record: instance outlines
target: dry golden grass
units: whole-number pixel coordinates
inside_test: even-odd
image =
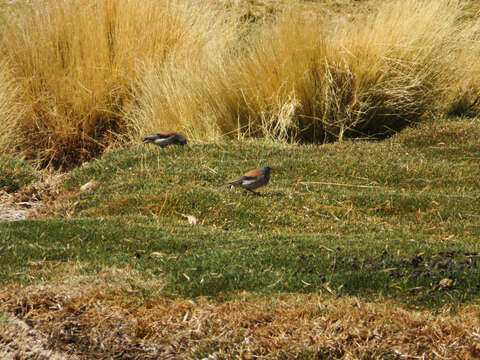
[[[463,29],[461,34],[462,40],[462,44],[458,49],[455,55],[456,60],[455,79],[448,84],[446,94],[446,100],[444,104],[446,111],[452,115],[465,115],[470,117],[474,117],[480,115],[480,50],[479,46],[480,42],[480,23],[477,23]]]
[[[473,103],[472,96],[479,88],[476,73],[476,56],[467,62],[468,54],[473,55],[478,46],[475,40],[476,25],[459,21],[464,13],[461,4],[455,1],[439,0],[434,2],[409,0],[389,2],[378,6],[374,13],[360,12],[356,18],[340,15],[332,17],[317,11],[310,11],[300,4],[278,7],[280,13],[275,19],[256,26],[237,48],[228,52],[215,54],[208,64],[196,62],[154,69],[141,81],[136,99],[140,105],[132,117],[138,133],[151,131],[160,127],[179,127],[196,140],[214,140],[226,134],[262,136],[276,140],[330,141],[349,136],[385,135],[421,119],[427,114],[445,110],[445,104],[455,102],[460,92],[467,103]],[[461,82],[464,90],[458,90]]]
[[[195,59],[183,61],[181,64],[171,63],[147,67],[137,82],[138,86],[135,89],[134,103],[130,106],[125,115],[130,130],[126,135],[133,142],[138,142],[142,135],[153,133],[158,129],[175,129],[185,134],[189,140],[198,141],[216,141],[224,135],[236,132],[238,121],[238,99],[226,76],[217,71],[224,71],[221,65],[213,64],[211,59],[202,62]]]
[[[100,152],[126,130],[122,112],[125,104],[131,99],[133,83],[145,62],[158,64],[184,58],[204,58],[206,50],[214,51],[213,43],[222,37],[223,33],[219,26],[221,20],[215,11],[206,5],[187,4],[176,1],[163,1],[103,0],[98,2],[62,0],[44,0],[33,2],[5,15],[0,40],[0,56],[9,60],[16,83],[23,91],[18,100],[25,111],[16,129],[19,134],[16,145],[31,158],[38,160],[45,165],[51,162],[60,167],[83,161]]]
[[[248,55],[239,59],[237,71],[230,72],[239,76],[239,88],[243,89],[249,115],[255,124],[259,124],[264,133],[282,137],[287,133],[299,134],[301,138],[318,141],[340,138],[347,134],[356,135],[383,133],[422,119],[423,115],[436,110],[445,98],[441,96],[458,75],[458,54],[471,39],[465,38],[467,32],[460,32],[459,18],[462,13],[459,3],[450,1],[420,1],[410,0],[391,2],[381,5],[376,13],[359,18],[352,22],[339,22],[334,29],[315,17],[305,19],[304,12],[293,9],[287,12],[274,24],[264,31],[248,50]],[[469,66],[461,68],[465,73],[469,73]]]
[[[219,358],[279,358],[282,354],[290,359],[299,354],[310,354],[309,358],[362,359],[380,358],[475,359],[480,356],[480,338],[478,334],[478,306],[466,306],[455,315],[448,314],[448,309],[435,313],[400,309],[388,303],[371,304],[354,298],[331,298],[321,295],[290,295],[274,298],[245,294],[240,299],[222,303],[214,303],[202,298],[194,300],[172,299],[163,296],[145,298],[139,303],[129,296],[129,286],[126,282],[123,291],[113,289],[103,280],[97,280],[93,283],[87,278],[73,278],[68,281],[54,285],[27,288],[7,287],[0,292],[0,310],[12,313],[46,336],[50,349],[72,355],[88,354],[97,357],[111,357],[122,353],[124,357],[143,358],[203,358],[210,355]],[[13,328],[1,327],[0,339],[15,338]]]
[[[0,148],[4,151],[7,149],[11,149],[15,145],[17,125],[23,114],[23,109],[18,102],[18,98],[20,94],[19,86],[15,84],[14,79],[10,74],[8,64],[4,61],[0,61]]]
[[[330,141],[349,136],[383,135],[420,120],[428,114],[456,106],[459,114],[463,108],[475,113],[479,106],[472,106],[479,91],[479,55],[478,26],[473,5],[464,8],[461,0],[415,0],[380,2],[373,0],[359,3],[348,1],[289,2],[253,1],[239,2],[227,0],[212,4],[206,2],[162,1],[104,0],[93,3],[86,0],[40,0],[4,11],[0,45],[0,58],[8,61],[14,88],[19,90],[15,96],[0,95],[12,114],[21,114],[18,123],[3,121],[1,126],[15,129],[14,152],[21,152],[41,164],[68,167],[85,161],[117,142],[133,142],[146,133],[162,128],[172,128],[185,132],[193,141],[211,141],[225,137],[260,136],[283,141]],[[12,152],[11,141],[1,140],[0,145],[3,150]]]

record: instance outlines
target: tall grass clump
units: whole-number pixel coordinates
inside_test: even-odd
[[[137,82],[135,105],[127,116],[136,133],[152,131],[156,128],[171,127],[182,128],[192,139],[213,140],[227,134],[262,136],[276,140],[297,140],[323,142],[350,137],[383,137],[423,118],[428,114],[445,109],[445,103],[451,100],[452,86],[462,79],[468,79],[474,62],[462,67],[459,60],[473,44],[473,31],[465,31],[474,20],[460,21],[462,14],[460,2],[453,0],[407,0],[382,3],[373,14],[358,14],[353,21],[337,18],[333,20],[313,12],[309,13],[301,3],[294,3],[280,9],[276,19],[253,25],[255,30],[237,42],[237,46],[226,51],[211,52],[208,58],[201,61],[194,59],[180,63],[164,63],[149,68]]]
[[[450,84],[447,95],[447,100],[445,103],[445,110],[449,116],[461,116],[474,117],[480,115],[480,22],[475,23],[473,21],[470,26],[463,28],[463,45],[459,47],[456,58],[457,60],[456,79]]]
[[[135,82],[136,85],[133,90],[134,100],[124,114],[128,125],[127,138],[136,142],[142,134],[154,132],[158,129],[176,129],[184,132],[191,141],[216,141],[227,135],[240,135],[241,121],[247,119],[243,112],[238,90],[232,82],[232,75],[228,72],[233,70],[230,65],[233,58],[241,56],[240,49],[246,46],[245,37],[255,29],[261,28],[259,24],[252,24],[245,20],[242,6],[228,6],[220,2],[215,5],[218,10],[215,16],[206,15],[211,24],[217,23],[216,32],[212,33],[207,51],[191,56],[160,63],[145,63]]]
[[[6,61],[0,61],[0,148],[3,153],[14,152],[15,140],[17,136],[16,131],[17,125],[23,114],[23,107],[17,102],[21,94],[19,86],[15,82],[8,65]]]
[[[9,61],[16,84],[21,90],[21,95],[18,99],[25,111],[18,123],[16,145],[27,157],[43,165],[51,164],[57,167],[68,167],[86,160],[99,153],[127,130],[123,115],[126,104],[131,104],[134,83],[145,63],[161,64],[166,61],[180,61],[184,58],[200,58],[207,49],[211,50],[211,41],[221,32],[219,19],[214,10],[205,5],[166,0],[101,0],[97,1],[79,0],[41,0],[32,2],[5,16],[0,33],[0,56]]]
[[[294,138],[313,141],[329,141],[349,136],[385,136],[411,123],[421,120],[425,115],[438,109],[441,102],[445,100],[446,90],[458,74],[457,58],[460,51],[457,46],[465,43],[458,19],[462,12],[458,2],[449,0],[426,1],[422,0],[391,1],[380,6],[375,14],[359,18],[352,22],[340,22],[333,30],[331,25],[295,9],[284,13],[276,23],[265,29],[259,38],[253,41],[245,56],[238,58],[233,82],[241,90],[249,120],[263,135],[278,138]]]
[[[137,86],[134,90],[135,96],[135,102],[125,115],[129,125],[128,137],[133,141],[137,141],[141,134],[154,132],[158,129],[176,129],[182,131],[190,140],[199,141],[217,141],[226,134],[238,133],[239,107],[237,94],[228,79],[228,75],[224,73],[225,66],[222,62],[222,53],[212,53],[211,59],[185,61],[180,64],[176,63],[159,64],[147,66],[137,82]]]

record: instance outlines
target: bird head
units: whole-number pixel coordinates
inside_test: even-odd
[[[183,146],[184,145],[188,142],[187,141],[186,137],[179,133],[176,133],[176,139],[178,144]]]
[[[270,170],[271,170],[273,169],[269,166],[264,166],[259,169],[265,174],[269,174]]]

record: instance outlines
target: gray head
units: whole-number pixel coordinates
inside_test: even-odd
[[[264,174],[268,176],[270,172],[271,168],[271,167],[268,166],[264,166],[258,169],[261,170]]]
[[[187,143],[187,139],[181,134],[177,132],[176,134],[175,132],[175,143],[183,146],[184,145]]]

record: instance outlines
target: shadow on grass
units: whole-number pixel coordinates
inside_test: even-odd
[[[0,262],[0,278],[2,282],[13,282],[29,283],[48,279],[52,275],[45,271],[52,263],[83,263],[82,272],[94,274],[110,266],[132,268],[140,279],[159,278],[167,282],[166,290],[187,297],[207,296],[219,299],[227,299],[242,291],[265,293],[308,293],[323,292],[335,295],[349,294],[369,299],[396,298],[403,304],[425,307],[434,307],[449,303],[471,302],[480,295],[480,246],[474,242],[453,245],[447,242],[430,242],[420,238],[410,241],[401,240],[401,235],[367,237],[301,234],[297,235],[280,235],[258,232],[239,232],[186,227],[169,230],[157,225],[124,224],[117,219],[77,219],[63,220],[24,221],[0,225],[0,240],[2,255]],[[142,293],[147,294],[154,289],[145,288]]]

